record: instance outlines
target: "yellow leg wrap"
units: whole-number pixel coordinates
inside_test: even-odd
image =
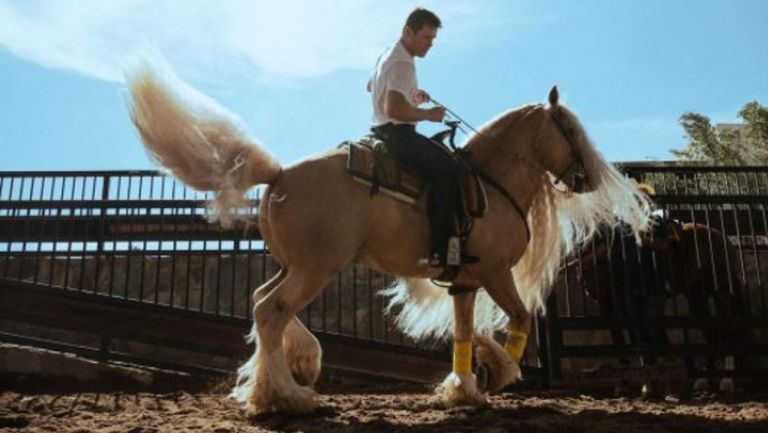
[[[527,343],[527,333],[520,331],[514,330],[509,332],[507,340],[505,347],[506,352],[516,361],[519,362],[525,350]]]
[[[465,342],[454,342],[453,351],[453,372],[457,374],[467,374],[471,373],[472,357],[472,341],[467,341]]]

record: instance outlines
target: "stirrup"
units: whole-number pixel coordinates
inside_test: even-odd
[[[461,254],[460,259],[459,265],[451,265],[446,263],[445,258],[442,254],[434,253],[427,261],[427,266],[433,268],[456,267],[467,264],[471,264],[479,262],[479,257],[473,255],[469,255]]]

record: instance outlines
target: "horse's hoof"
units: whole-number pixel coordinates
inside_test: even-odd
[[[308,413],[312,412],[318,408],[317,395],[315,391],[308,387],[300,386],[285,395],[283,395],[279,404],[281,410],[289,413],[300,414]]]
[[[446,378],[435,390],[436,394],[440,399],[445,407],[466,406],[480,406],[487,403],[484,393],[478,390],[476,379],[474,374],[459,375],[455,373],[451,373]]]
[[[246,402],[246,413],[249,418],[264,416],[273,413],[303,414],[310,413],[317,409],[319,405],[316,398],[317,394],[310,388],[306,387],[296,386],[291,389],[268,395],[258,397],[254,395]]]

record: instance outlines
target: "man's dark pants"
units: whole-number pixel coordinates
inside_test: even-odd
[[[459,184],[463,171],[456,161],[438,144],[426,137],[416,132],[414,125],[389,123],[384,125],[373,128],[374,132],[386,141],[389,149],[397,159],[424,176],[430,187],[428,195],[427,210],[431,226],[431,239],[432,253],[438,252],[444,256],[446,251],[448,238],[453,234],[453,219],[459,205]]]

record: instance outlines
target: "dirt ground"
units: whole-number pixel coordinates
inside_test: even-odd
[[[120,433],[193,432],[231,433],[240,432],[469,432],[495,433],[506,432],[609,433],[632,432],[768,432],[768,398],[757,396],[749,399],[736,397],[725,400],[716,396],[703,397],[675,403],[661,401],[651,402],[635,398],[610,398],[567,391],[554,392],[530,391],[492,396],[488,405],[478,408],[444,408],[435,402],[428,387],[395,385],[323,385],[322,408],[313,414],[302,416],[271,415],[248,420],[237,404],[226,398],[227,384],[210,385],[150,391],[118,386],[85,387],[81,384],[33,383],[5,380],[0,395],[0,432],[58,432],[84,433],[91,432]]]

